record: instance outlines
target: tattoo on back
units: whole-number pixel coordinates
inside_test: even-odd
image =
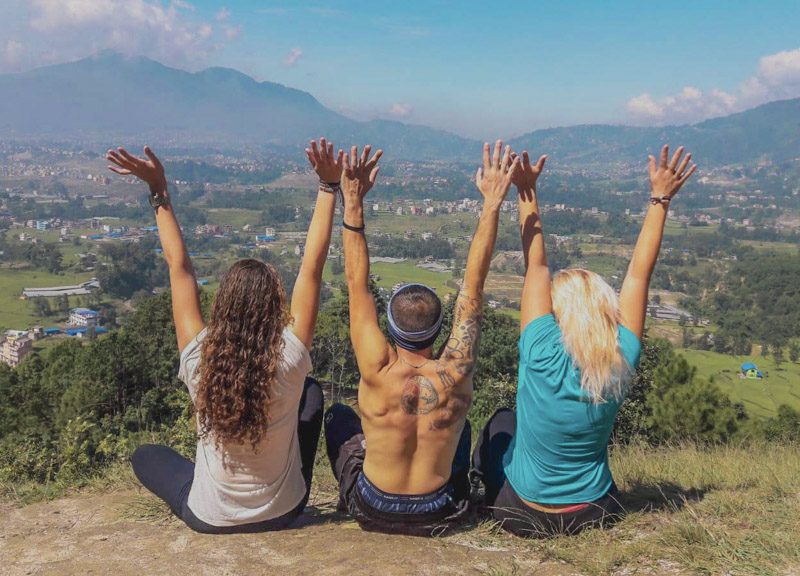
[[[432,411],[437,405],[439,400],[439,396],[432,382],[426,377],[420,375],[416,375],[409,378],[406,382],[404,386],[401,398],[401,404],[403,409],[407,414],[414,415],[426,414]]]

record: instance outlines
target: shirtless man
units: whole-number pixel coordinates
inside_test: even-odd
[[[480,220],[469,251],[463,285],[455,304],[452,333],[439,355],[433,355],[433,346],[442,325],[442,304],[432,289],[419,284],[405,285],[392,296],[387,311],[393,347],[383,335],[369,284],[369,256],[364,230],[363,199],[375,182],[381,150],[371,157],[368,145],[360,156],[355,146],[346,157],[342,181],[344,200],[344,253],[349,296],[351,338],[360,372],[358,403],[361,419],[350,407],[336,403],[326,412],[325,427],[328,455],[340,487],[340,508],[349,512],[365,530],[432,536],[442,532],[466,515],[469,499],[469,461],[470,431],[466,416],[472,400],[472,383],[480,334],[484,284],[495,244],[500,208],[520,164],[498,140],[491,158],[489,144],[484,144],[483,165],[475,179],[484,201]]]

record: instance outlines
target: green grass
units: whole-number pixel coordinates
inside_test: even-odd
[[[445,214],[432,216],[408,215],[398,216],[394,213],[390,214],[384,213],[375,214],[370,211],[367,216],[370,228],[395,235],[404,233],[408,231],[418,234],[425,232],[432,232],[441,234],[448,237],[465,236],[471,237],[477,225],[478,214],[468,213]],[[417,202],[416,206],[422,206],[422,202]]]
[[[742,244],[754,247],[757,251],[773,252],[793,254],[798,254],[798,248],[797,244],[786,242],[755,241],[753,240],[743,240]]]
[[[708,448],[687,445],[675,447],[630,446],[612,450],[611,466],[622,495],[622,504],[630,513],[618,526],[606,531],[589,531],[574,538],[566,537],[531,543],[531,548],[551,558],[562,560],[585,574],[637,573],[637,569],[655,569],[657,573],[726,574],[783,574],[800,565],[800,550],[796,537],[800,501],[796,496],[800,488],[800,462],[795,447],[774,445],[728,446]]]
[[[786,404],[800,410],[800,365],[787,360],[777,367],[772,356],[766,357],[754,356],[730,356],[707,351],[681,349],[680,351],[689,363],[697,367],[699,376],[713,377],[714,381],[736,402],[742,402],[751,416],[762,418],[774,416],[779,405]],[[745,362],[753,362],[764,372],[769,373],[769,377],[759,380],[740,379],[738,376],[740,365]]]
[[[219,225],[231,225],[235,228],[240,228],[247,224],[253,226],[258,224],[261,220],[261,213],[256,210],[243,209],[233,208],[229,209],[225,208],[214,208],[207,211],[208,219],[208,223]],[[262,231],[258,233],[263,233],[263,229]]]
[[[33,304],[29,301],[24,301],[19,299],[23,289],[29,287],[46,287],[64,285],[72,285],[86,281],[92,277],[92,273],[75,273],[53,274],[38,270],[11,270],[3,268],[0,272],[0,330],[13,329],[26,329],[33,324],[50,324],[54,323],[54,318],[43,318],[34,314]],[[51,299],[51,306],[56,303]]]
[[[715,233],[719,230],[719,226],[715,224],[704,226],[689,226],[685,229],[682,223],[672,220],[668,220],[665,229],[665,236],[677,236],[696,235],[694,234],[702,235]]]
[[[691,444],[657,447],[636,444],[612,447],[610,462],[627,516],[611,528],[589,530],[577,535],[540,540],[519,538],[502,531],[494,520],[479,516],[453,534],[438,540],[437,546],[503,550],[507,560],[482,568],[483,573],[492,576],[536,573],[532,568],[542,562],[562,564],[562,573],[597,576],[611,574],[716,574],[767,576],[798,573],[800,559],[797,532],[800,527],[800,462],[795,445],[757,444],[702,447]],[[70,486],[63,484],[40,485],[38,495],[34,486],[0,486],[4,499],[16,505],[63,496],[80,497],[77,488],[90,493],[114,491],[139,487],[127,462],[119,462]],[[179,524],[163,502],[144,491],[130,494],[117,510],[122,518],[157,526]],[[325,454],[323,439],[316,458],[312,503],[319,509],[311,514],[331,515],[338,490]],[[301,535],[312,540],[319,535],[310,529]],[[465,564],[465,574],[473,566]]]
[[[446,286],[446,282],[454,280],[450,272],[436,272],[418,268],[415,261],[407,261],[395,264],[381,263],[370,264],[370,272],[378,278],[377,285],[390,289],[398,283],[419,282],[434,288],[440,297],[457,292],[455,288]]]

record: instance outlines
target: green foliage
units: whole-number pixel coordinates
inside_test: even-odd
[[[54,274],[63,271],[63,256],[57,244],[53,243],[19,243],[7,242],[4,235],[0,233],[0,261],[16,262],[25,262],[36,268],[40,268]]]
[[[626,442],[637,439],[643,439],[652,440],[650,421],[652,410],[648,400],[648,396],[653,387],[654,374],[659,368],[667,363],[672,357],[672,347],[667,340],[644,338],[639,367],[630,385],[628,396],[620,408],[614,428],[613,437],[615,442]]]
[[[167,284],[167,271],[161,257],[154,252],[154,244],[149,241],[139,243],[115,243],[103,244],[100,248],[100,255],[106,260],[105,265],[98,270],[97,277],[104,291],[115,297],[124,298],[131,298],[136,292],[149,291],[158,286],[163,286]]]
[[[481,385],[474,393],[473,402],[468,417],[472,426],[474,440],[483,428],[486,423],[496,410],[503,408],[516,409],[517,378],[506,375],[502,375],[495,378],[487,378],[481,381]]]
[[[426,240],[419,238],[411,238],[380,236],[375,236],[370,239],[370,251],[373,256],[388,256],[398,258],[405,258],[418,259],[430,256],[437,260],[447,260],[455,257],[455,251],[452,245],[444,238],[436,237]]]
[[[774,440],[790,442],[796,442],[800,441],[800,411],[794,409],[786,405],[781,405],[778,409],[778,413],[776,417],[771,418],[763,424],[763,435],[769,440]]]
[[[54,480],[73,484],[99,466],[126,459],[143,438],[160,439],[184,448],[194,443],[188,408],[190,404],[185,388],[176,378],[178,359],[169,294],[139,300],[135,312],[128,318],[124,328],[96,341],[84,344],[76,340],[67,340],[52,349],[46,358],[34,354],[14,370],[0,366],[0,482],[26,481],[46,482]]]
[[[263,225],[272,226],[289,223],[294,221],[296,216],[296,210],[294,206],[275,203],[277,204],[271,204],[264,209],[261,214],[261,222]]]
[[[684,358],[673,354],[669,360],[654,370],[652,387],[645,398],[651,414],[647,418],[650,435],[661,441],[671,442],[689,439],[702,442],[725,442],[733,438],[739,429],[741,421],[746,418],[741,408],[734,405],[730,400],[713,382],[697,377],[695,368],[690,366]]]
[[[759,342],[774,348],[782,348],[793,338],[800,337],[800,307],[796,304],[800,296],[800,260],[796,255],[779,253],[755,253],[751,251],[743,254],[727,274],[725,280],[728,290],[716,291],[711,302],[713,320],[721,327],[715,338],[715,351],[737,354],[749,354],[751,342]]]

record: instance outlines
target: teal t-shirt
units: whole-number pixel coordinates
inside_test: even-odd
[[[504,469],[510,484],[523,499],[543,504],[568,504],[590,502],[604,496],[612,486],[612,477],[608,462],[607,445],[619,407],[624,398],[595,404],[581,388],[580,375],[563,345],[560,328],[552,313],[533,320],[524,330],[519,341],[520,359],[517,398],[516,433],[504,457]],[[641,348],[638,338],[627,328],[620,326],[618,339],[621,353],[633,371],[638,366]]]

